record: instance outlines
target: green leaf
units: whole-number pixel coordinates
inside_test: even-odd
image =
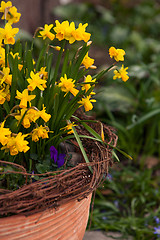
[[[86,162],[86,163],[90,163],[88,159],[87,155],[84,149],[81,141],[77,132],[76,131],[74,126],[72,126],[72,127],[74,134],[75,137],[79,146],[83,156]],[[91,167],[92,166],[88,166],[88,167],[93,174],[93,171]]]
[[[17,86],[18,78],[18,57],[16,56],[13,62],[12,78],[11,91],[10,105],[11,109],[14,105],[15,103],[15,98]]]
[[[128,126],[127,127],[128,131],[129,130],[134,127],[144,122],[145,121],[146,121],[152,117],[159,114],[160,113],[160,109],[156,109],[154,110],[153,110],[146,114],[140,118],[134,123]]]

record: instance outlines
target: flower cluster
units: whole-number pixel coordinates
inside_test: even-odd
[[[21,15],[9,0],[8,2],[1,1],[0,10],[2,17],[5,21],[4,27],[0,29],[0,119],[0,128],[1,132],[0,137],[0,142],[1,146],[0,155],[1,159],[6,159],[23,164],[25,158],[25,166],[31,171],[39,171],[35,168],[36,164],[34,160],[36,154],[39,160],[43,164],[48,155],[51,161],[50,170],[56,166],[61,167],[65,161],[64,155],[59,146],[68,137],[75,137],[77,122],[81,121],[73,115],[81,107],[86,111],[92,110],[95,96],[94,88],[100,76],[106,73],[109,69],[103,70],[103,73],[99,73],[92,77],[88,72],[90,68],[95,69],[94,60],[89,55],[89,49],[91,45],[91,34],[86,32],[87,24],[80,23],[77,28],[74,22],[63,21],[61,24],[57,19],[54,24],[46,24],[35,31],[31,48],[24,49],[19,41],[15,42],[15,35],[19,32],[19,28],[13,28],[12,24],[18,22]],[[112,47],[109,50],[110,57],[116,59],[114,65],[119,61],[124,61],[125,50]],[[120,78],[124,81],[128,81],[127,69],[122,64],[122,69],[114,71],[114,79]],[[38,59],[34,62],[34,40],[37,36],[42,43],[42,47]],[[74,55],[70,53],[71,44],[81,44],[76,50]],[[58,51],[58,56],[56,60],[52,55],[54,51]],[[104,135],[101,139],[104,140]]]

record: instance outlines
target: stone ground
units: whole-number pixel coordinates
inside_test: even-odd
[[[83,240],[112,240],[116,238],[123,240],[131,240],[134,238],[130,237],[126,239],[127,238],[123,239],[125,238],[121,238],[120,239],[121,235],[120,233],[111,232],[105,233],[107,232],[95,231],[86,231],[86,232],[84,236]]]

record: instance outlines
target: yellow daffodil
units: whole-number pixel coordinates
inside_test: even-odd
[[[85,110],[85,111],[89,111],[93,109],[93,106],[91,102],[96,102],[96,100],[94,99],[90,99],[91,96],[87,96],[86,98],[82,98],[82,100],[78,102],[80,104],[80,108],[82,106],[84,106]]]
[[[21,14],[17,12],[17,8],[15,7],[10,7],[8,13],[6,15],[6,19],[8,22],[8,23],[12,25],[13,23],[17,23],[19,20],[21,16]],[[4,15],[3,14],[2,19],[5,19],[5,12]]]
[[[13,156],[18,154],[20,152],[24,152],[24,153],[28,151],[31,148],[28,146],[26,146],[30,143],[27,141],[23,139],[27,136],[27,134],[23,135],[22,134],[20,131],[16,136],[12,136],[8,138],[8,140],[7,145],[1,148],[3,151],[3,149],[8,150],[9,150],[11,155]]]
[[[5,100],[9,101],[10,99],[10,94],[9,85],[7,85],[1,89],[0,92],[0,104],[2,104],[6,101]]]
[[[68,123],[67,126],[66,126],[63,128],[60,129],[63,130],[61,129],[68,131],[67,134],[72,134],[73,132],[73,128],[71,127],[76,126],[78,125],[74,124],[74,122],[72,123]]]
[[[91,67],[94,63],[94,59],[93,59],[88,56],[88,51],[84,58],[82,62],[82,63],[85,67],[87,69]]]
[[[109,54],[111,58],[115,57],[114,58],[117,62],[120,61],[124,61],[124,59],[125,51],[122,49],[117,49],[114,47],[110,47],[109,50]]]
[[[32,135],[32,141],[36,142],[40,139],[38,138],[46,139],[44,138],[49,138],[48,135],[49,130],[45,127],[44,128],[41,124],[41,126],[34,129],[33,128]]]
[[[37,87],[41,90],[43,91],[44,90],[44,86],[43,86],[46,82],[46,80],[41,79],[38,72],[37,74],[36,72],[36,74],[32,71],[31,70],[30,76],[31,77],[27,79],[27,80],[29,84],[28,87],[27,85],[28,90],[32,91]]]
[[[6,24],[4,28],[0,28],[0,40],[4,39],[4,44],[12,44],[12,46],[15,42],[15,39],[14,38],[17,33],[18,33],[19,29],[20,28],[12,28],[11,24],[7,23]]]
[[[0,92],[0,103],[1,105],[5,102],[6,98],[6,94],[5,94],[3,89],[1,89]]]
[[[48,72],[44,70],[46,70],[46,67],[41,67],[40,72],[39,70],[39,75],[41,79],[46,80],[48,79]]]
[[[2,67],[5,66],[5,49],[2,47],[0,47],[0,64]]]
[[[75,40],[74,36],[72,34],[73,31],[75,31],[75,26],[74,22],[71,22],[70,25],[68,21],[64,21],[61,23],[60,24],[58,20],[56,20],[55,23],[56,23],[56,27],[54,27],[54,31],[56,32],[56,38],[60,41],[64,39],[68,40],[71,45]]]
[[[19,114],[15,115],[15,119],[19,120],[18,121],[18,125],[21,120],[23,117],[22,124],[25,128],[29,128],[31,123],[31,122],[35,122],[39,117],[39,111],[36,110],[32,108],[28,110],[25,108],[24,108],[20,110]]]
[[[67,95],[68,92],[70,92],[75,96],[77,95],[79,91],[75,88],[75,80],[71,79],[72,78],[67,79],[67,75],[65,73],[64,77],[61,77],[60,79],[60,83],[58,85],[64,93],[65,91]]]
[[[46,106],[45,108],[43,104],[43,108],[40,112],[39,110],[39,116],[46,122],[48,122],[51,117],[51,115],[46,113]]]
[[[128,74],[127,76],[128,72],[126,71],[128,68],[127,66],[125,69],[123,64],[120,70],[114,70],[114,74],[115,74],[113,78],[114,80],[118,78],[122,78],[122,79],[125,83],[129,78]]]
[[[92,79],[91,75],[87,75],[87,78],[86,76],[84,83],[86,83],[82,85],[82,90],[85,90],[86,93],[92,86],[94,87],[95,85],[96,84],[92,85],[89,83],[95,83],[96,81],[96,79]],[[93,95],[96,93],[92,91],[90,94]]]
[[[72,32],[72,34],[75,39],[75,40],[79,41],[84,40],[86,42],[88,42],[90,38],[91,34],[90,33],[86,33],[85,30],[88,25],[88,23],[87,23],[83,25],[81,24],[83,23],[80,23],[77,29]]]
[[[3,67],[2,73],[0,75],[0,84],[2,84],[4,82],[7,84],[11,85],[12,79],[12,75],[8,73],[10,73],[10,68],[6,67],[7,68]]]
[[[3,12],[4,13],[6,8],[12,7],[12,2],[10,1],[7,2],[1,1],[0,12]]]
[[[3,121],[0,126],[0,134],[1,132],[0,137],[0,142],[3,146],[7,144],[8,140],[9,136],[10,138],[11,132],[9,128],[6,128],[4,127],[5,121]]]
[[[17,95],[18,96],[14,97],[20,100],[21,100],[19,105],[21,109],[22,108],[27,108],[27,102],[31,103],[29,102],[34,99],[36,96],[37,95],[28,95],[28,89],[24,89],[22,93],[20,93],[17,89]]]
[[[47,38],[50,38],[48,39],[52,40],[56,37],[55,36],[54,34],[50,32],[53,26],[53,24],[48,25],[46,24],[45,24],[44,28],[45,29],[39,32],[40,34],[41,35],[37,37],[42,37],[43,39],[43,40]]]

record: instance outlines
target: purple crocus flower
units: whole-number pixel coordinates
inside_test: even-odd
[[[50,149],[50,153],[51,159],[53,159],[55,163],[57,163],[59,169],[62,165],[63,167],[63,165],[65,161],[65,155],[67,154],[65,154],[60,153],[59,155],[57,149],[53,146],[51,146]]]
[[[160,219],[159,218],[155,216],[154,218],[157,224],[159,224],[160,223]]]
[[[154,227],[154,231],[155,229],[154,234],[157,234],[159,238],[160,234],[160,226],[157,227]]]

